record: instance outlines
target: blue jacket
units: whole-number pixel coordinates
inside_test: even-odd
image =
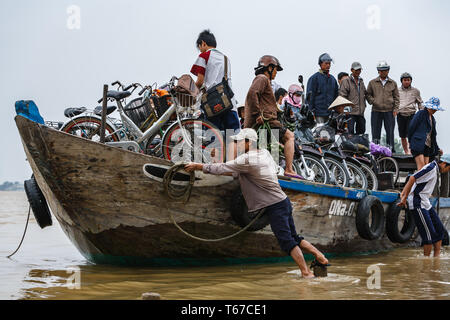
[[[409,125],[408,132],[408,138],[411,150],[420,153],[424,151],[427,134],[431,129],[431,124],[429,118],[429,114],[426,108],[417,112],[414,116]],[[437,134],[436,129],[436,122],[434,116],[432,116],[431,148],[431,155],[434,156],[439,153],[439,148],[437,144],[436,137]]]
[[[329,116],[330,113],[328,109],[332,102],[337,98],[338,94],[338,84],[335,78],[330,74],[325,74],[319,71],[310,77],[307,83],[307,97],[310,109],[316,116]]]

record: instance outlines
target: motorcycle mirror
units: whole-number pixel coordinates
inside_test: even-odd
[[[298,78],[299,83],[303,84],[303,75],[299,75]]]

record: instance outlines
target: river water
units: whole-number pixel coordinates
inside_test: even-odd
[[[140,299],[143,292],[155,292],[160,294],[162,299],[430,299],[450,299],[450,249],[445,247],[439,258],[424,258],[421,248],[398,249],[378,254],[347,258],[336,258],[330,261],[329,277],[310,280],[300,279],[295,263],[285,263],[261,265],[245,265],[216,267],[174,268],[129,268],[112,266],[94,265],[86,261],[63,233],[57,221],[53,218],[53,226],[42,229],[37,225],[32,214],[25,239],[19,251],[9,259],[5,257],[14,251],[20,241],[26,221],[28,210],[28,203],[24,192],[0,192],[0,299]]]

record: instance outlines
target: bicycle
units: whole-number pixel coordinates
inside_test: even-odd
[[[144,87],[137,83],[130,85],[124,89],[133,87],[133,91],[108,91],[106,99],[116,101],[117,107],[121,120],[121,127],[117,126],[108,118],[105,128],[108,133],[106,144],[135,152],[155,154],[155,148],[162,150],[161,155],[168,160],[172,160],[173,152],[178,152],[175,160],[189,161],[193,158],[207,162],[211,162],[212,158],[206,151],[212,148],[220,150],[216,158],[223,159],[223,138],[218,129],[208,121],[189,118],[182,118],[182,114],[186,114],[185,108],[178,103],[179,95],[174,89],[178,77],[172,77],[168,83],[163,86],[168,89],[165,95],[155,98],[153,86]],[[150,110],[150,117],[137,125],[126,113],[135,110],[139,108]],[[144,94],[144,98],[137,98],[124,107],[122,101],[131,95],[137,87],[143,87],[139,95]],[[165,105],[159,109],[160,114],[156,114],[151,106],[151,100],[160,102],[165,101]],[[159,143],[154,144],[154,138],[158,135],[162,136]],[[210,142],[205,139],[205,131],[209,133]],[[91,125],[88,120],[82,126]],[[144,124],[147,129],[145,131],[141,130]],[[98,119],[94,117],[92,122],[96,123]],[[198,141],[201,143],[195,148]],[[167,127],[167,131],[161,130]],[[119,138],[118,132],[122,133]],[[104,100],[100,98],[99,103]]]
[[[102,110],[102,106],[98,106],[93,109],[88,109],[84,107],[69,108],[65,109],[64,114],[69,120],[58,126],[58,130],[88,139],[88,140],[99,141],[100,139],[100,134]],[[107,111],[105,127],[105,141],[117,141],[126,139],[126,132],[124,129],[120,120],[108,116],[118,108],[115,106],[107,106]],[[111,86],[117,86],[117,90],[128,91],[132,86],[125,87],[119,80],[112,82]]]

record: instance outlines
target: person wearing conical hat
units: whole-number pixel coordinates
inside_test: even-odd
[[[419,110],[414,116],[410,123],[408,130],[408,138],[411,151],[416,163],[418,171],[419,170],[428,163],[433,160],[433,158],[439,154],[442,154],[442,150],[438,146],[436,138],[437,133],[436,128],[436,121],[433,114],[437,111],[444,111],[445,109],[441,107],[439,98],[435,97],[432,97],[423,104],[424,108],[423,110]]]
[[[400,196],[400,201],[397,206],[406,206],[412,212],[414,220],[422,240],[421,244],[424,248],[424,256],[430,256],[433,248],[434,251],[433,257],[439,257],[442,241],[448,234],[446,229],[439,218],[439,216],[431,205],[430,200],[437,181],[437,176],[439,173],[445,173],[450,171],[450,154],[445,154],[438,160],[434,160],[426,165],[409,178]]]
[[[351,109],[349,110],[345,110],[347,106],[353,108],[355,104],[345,98],[340,96],[338,96],[332,103],[329,107],[330,115],[329,119],[327,124],[333,128],[338,131],[343,131],[347,132],[347,128],[343,128],[341,124],[343,120],[348,120]]]

